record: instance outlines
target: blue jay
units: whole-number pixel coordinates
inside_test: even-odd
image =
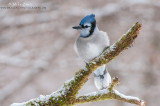
[[[80,26],[76,26],[72,28],[80,31],[80,35],[76,41],[74,46],[75,48],[76,53],[87,63],[91,60],[100,55],[106,47],[108,47],[110,43],[109,40],[107,33],[99,30],[96,24],[95,15],[94,14],[88,15],[82,19],[79,25]],[[111,82],[111,77],[109,73],[106,69],[106,65],[104,65],[98,68],[98,69],[94,71],[94,82],[97,89],[101,90],[107,88]]]

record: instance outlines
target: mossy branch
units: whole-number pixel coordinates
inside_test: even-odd
[[[114,88],[119,82],[118,78],[116,76],[112,81],[112,83],[111,83],[109,88],[107,89],[101,90],[97,92],[93,92],[86,95],[77,97],[75,101],[75,103],[80,104],[80,103],[84,103],[96,101],[101,101],[107,99],[114,99],[119,100],[124,102],[128,102],[129,103],[138,105],[143,106],[145,106],[145,102],[144,101],[139,99],[139,98],[131,96],[127,96],[121,93],[114,89]]]
[[[119,82],[118,77],[114,77],[116,78],[113,78],[112,83],[111,83],[109,88],[107,89],[111,92],[112,92],[114,88]]]
[[[87,63],[84,69],[80,69],[79,71],[75,73],[75,76],[70,80],[66,82],[65,82],[63,87],[57,91],[52,93],[52,94],[44,96],[42,94],[39,98],[33,99],[31,100],[20,104],[20,106],[26,105],[29,106],[33,105],[48,106],[55,106],[68,105],[72,105],[78,103],[77,101],[81,98],[80,96],[78,100],[75,96],[79,93],[78,92],[88,79],[88,78],[93,71],[104,64],[106,64],[112,60],[117,56],[124,50],[131,46],[135,39],[138,35],[139,31],[141,28],[141,24],[140,24],[137,22],[127,33],[122,36],[120,40],[119,40],[115,43],[109,47],[105,49],[101,55],[91,61],[92,62]],[[121,97],[117,95],[117,91],[119,93],[118,91],[114,90],[113,89],[117,82],[116,77],[112,82],[112,83],[109,89],[109,94],[106,96],[101,96],[105,98],[102,99],[117,99],[123,101],[133,101],[132,99],[130,100],[125,100],[125,96]],[[20,103],[16,104],[12,104],[12,106],[16,106]],[[99,91],[102,92],[104,91]],[[83,101],[86,102],[88,101]],[[82,103],[81,101],[80,103]],[[137,104],[136,102],[135,104]],[[96,100],[96,97],[95,98]]]

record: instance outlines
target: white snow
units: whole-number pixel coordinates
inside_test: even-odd
[[[38,98],[35,99],[32,99],[26,102],[23,102],[23,103],[14,103],[9,106],[26,106],[27,103],[32,102],[35,106],[39,106],[39,104],[37,103],[35,103],[41,101],[41,102],[48,102],[48,101],[50,98],[53,97],[53,100],[56,97],[60,96],[61,95],[64,94],[64,92],[61,93],[59,92],[60,90],[57,91],[56,92],[54,92],[52,94],[49,95],[41,95]],[[35,101],[37,101],[35,102]]]
[[[88,97],[92,96],[96,96],[97,94],[97,92],[93,92],[91,93],[83,95]]]
[[[73,77],[69,80],[65,81],[65,84],[67,84],[73,80],[75,80],[75,78]]]
[[[14,103],[9,106],[26,106],[26,102],[22,102],[24,103]]]
[[[114,51],[116,47],[116,44],[112,44],[114,45],[110,46],[110,51]]]
[[[44,95],[40,95],[39,98],[40,100],[44,101],[46,99]]]
[[[139,101],[141,101],[139,98],[130,96],[125,96],[127,95],[122,94],[116,90],[114,90],[115,94],[119,95],[121,98],[124,98],[129,100],[132,99]]]
[[[94,92],[83,95],[85,96],[95,96],[100,94],[101,95],[109,93],[109,90],[107,89],[103,89],[105,90],[99,90],[98,92]]]
[[[92,63],[95,64],[97,63],[93,61]]]

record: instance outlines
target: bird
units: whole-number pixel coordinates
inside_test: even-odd
[[[80,35],[75,42],[74,47],[75,50],[79,57],[86,63],[90,62],[93,59],[101,54],[106,47],[109,47],[110,43],[109,37],[108,36],[106,32],[100,31],[96,23],[95,14],[91,14],[86,16],[79,22],[81,23],[77,26],[71,27],[74,29],[78,30],[80,33]],[[94,71],[94,83],[95,85],[98,90],[102,90],[107,88],[111,82],[111,77],[107,69],[106,68],[106,64],[99,67],[99,68]]]

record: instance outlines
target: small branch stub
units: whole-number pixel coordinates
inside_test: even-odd
[[[118,84],[119,84],[119,80],[118,77],[114,77],[116,78],[113,78],[112,83],[111,82],[109,89],[108,87],[109,91],[113,91],[114,87]]]

